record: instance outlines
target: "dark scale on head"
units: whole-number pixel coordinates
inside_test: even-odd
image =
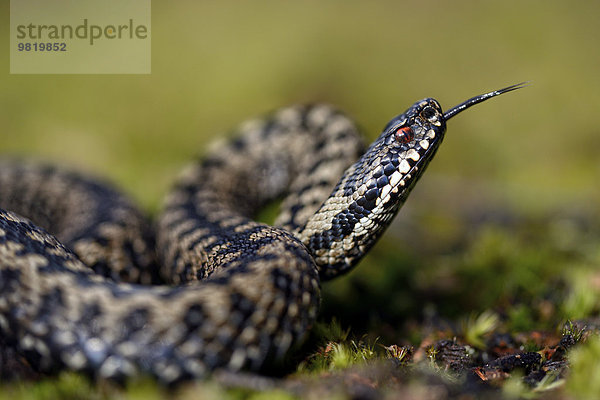
[[[382,169],[385,176],[390,177],[396,170],[397,165],[394,165],[394,164],[391,160],[387,159],[383,159],[382,162],[383,167]]]

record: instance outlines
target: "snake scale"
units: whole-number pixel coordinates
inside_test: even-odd
[[[447,120],[472,105],[523,86],[518,84],[469,99],[444,114],[436,99],[422,99],[389,122],[379,137],[364,151],[355,125],[343,114],[326,105],[290,107],[241,126],[236,139],[218,145],[209,155],[192,163],[179,177],[154,225],[150,224],[127,197],[99,180],[56,167],[11,159],[0,161],[0,208],[12,211],[0,210],[0,331],[2,347],[10,348],[38,371],[74,370],[105,378],[121,379],[147,373],[166,383],[202,377],[219,368],[235,371],[245,368],[255,370],[284,354],[310,327],[318,313],[320,282],[350,270],[368,251],[393,218],[437,150],[443,138]],[[281,211],[273,227],[251,219],[266,204],[282,197]]]

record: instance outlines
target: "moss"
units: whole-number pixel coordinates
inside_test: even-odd
[[[543,379],[532,386],[525,383],[523,380],[521,375],[516,374],[505,381],[502,387],[502,392],[508,399],[532,399],[543,398],[550,393],[562,388],[565,384],[565,380],[560,378],[555,374],[549,372]]]
[[[485,347],[485,337],[498,328],[500,322],[498,315],[490,311],[486,311],[476,316],[473,315],[462,322],[462,331],[465,341],[472,346],[481,349]]]
[[[600,398],[600,336],[593,336],[588,339],[586,343],[575,348],[570,352],[569,357],[571,368],[566,384],[566,391],[575,398],[582,399],[595,399]]]
[[[568,275],[569,289],[569,293],[562,305],[562,312],[564,317],[572,320],[586,318],[597,314],[600,310],[600,287],[599,280],[600,276],[597,270],[586,268],[575,269]]]
[[[329,341],[325,345],[320,347],[316,352],[308,356],[306,360],[299,365],[297,371],[300,373],[320,373],[318,372],[342,369],[380,357],[382,357],[383,352],[376,350],[376,343],[362,340],[345,340],[339,342]]]
[[[44,400],[63,399],[67,400],[90,399],[102,399],[111,398],[110,394],[91,384],[89,380],[81,375],[73,373],[62,373],[55,378],[48,378],[38,382],[18,382],[2,385],[2,389],[0,392],[0,399],[22,400],[29,399]]]

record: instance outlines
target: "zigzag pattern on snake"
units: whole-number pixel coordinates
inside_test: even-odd
[[[237,139],[217,146],[209,155],[186,168],[167,197],[154,229],[125,196],[95,179],[58,168],[14,160],[0,161],[0,207],[9,211],[0,210],[0,332],[3,344],[14,350],[39,372],[64,368],[116,379],[147,373],[166,383],[201,377],[218,368],[256,370],[266,362],[281,356],[308,330],[316,317],[319,303],[320,280],[331,279],[350,270],[363,257],[386,228],[435,153],[444,136],[447,119],[483,100],[522,87],[516,85],[467,100],[444,114],[437,100],[423,99],[389,122],[379,137],[364,153],[357,129],[347,117],[328,106],[295,106],[278,111],[270,117],[241,125]],[[283,196],[281,211],[273,227],[251,219],[265,204]]]

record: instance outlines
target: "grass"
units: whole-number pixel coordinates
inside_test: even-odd
[[[462,322],[462,335],[465,339],[466,343],[477,348],[485,348],[485,337],[496,330],[500,323],[498,315],[490,311],[485,311],[478,316],[472,315]]]
[[[570,355],[571,369],[571,373],[569,378],[566,382],[566,386],[568,393],[578,398],[596,398],[600,392],[600,384],[597,377],[600,376],[600,338],[596,336],[589,339],[586,344],[574,350]]]

